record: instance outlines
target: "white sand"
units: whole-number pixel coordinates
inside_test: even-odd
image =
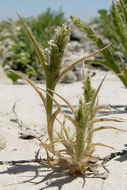
[[[7,143],[5,149],[0,151],[0,160],[4,161],[28,159],[33,159],[39,148],[39,144],[36,139],[26,140],[19,138],[20,134],[24,132],[28,134],[32,134],[40,137],[41,135],[46,136],[46,121],[44,108],[40,99],[34,91],[29,85],[8,85],[0,84],[0,129],[1,135],[5,138]],[[52,170],[43,165],[33,163],[10,165],[0,165],[0,190],[40,190],[44,189],[55,190],[60,189],[65,190],[69,189],[78,190],[82,189],[91,190],[127,190],[127,155],[116,158],[106,164],[106,167],[109,171],[108,178],[105,180],[94,178],[86,178],[85,181],[80,177],[75,177],[60,173],[52,173]],[[110,72],[108,74],[99,94],[99,104],[115,106],[111,112],[101,113],[103,117],[107,114],[107,117],[121,119],[125,120],[125,122],[119,123],[114,123],[110,122],[106,125],[112,125],[121,129],[127,129],[127,111],[123,111],[127,103],[127,91],[117,77]],[[127,146],[127,132],[121,132],[110,130],[97,132],[93,140],[96,142],[102,142],[116,148],[116,151],[120,151]],[[78,102],[78,98],[81,94],[82,82],[76,82],[72,84],[59,84],[56,89],[56,91],[67,99],[75,106]],[[96,75],[92,79],[93,86],[96,88],[106,73],[103,71],[96,71]],[[97,154],[102,157],[110,154],[113,150],[106,148],[97,148]],[[16,115],[12,110],[14,103],[17,101],[15,109]],[[61,101],[59,102],[63,105],[66,104]],[[69,111],[65,106],[64,110]],[[13,121],[18,120],[19,124]],[[44,87],[44,85],[40,85],[38,86]]]

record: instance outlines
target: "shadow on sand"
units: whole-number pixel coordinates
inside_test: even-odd
[[[40,187],[38,190],[41,190],[53,187],[57,187],[58,190],[61,190],[63,185],[70,183],[77,178],[77,175],[70,175],[68,172],[64,171],[60,168],[51,169],[46,163],[36,164],[33,163],[29,164],[18,164],[12,165],[7,168],[7,170],[0,172],[0,175],[4,174],[15,175],[23,173],[23,174],[28,172],[32,172],[31,176],[26,175],[27,179],[29,176],[29,179],[21,181],[16,183],[18,186],[18,184],[27,183],[31,183],[35,185],[42,184],[43,184],[41,189]],[[82,186],[83,188],[85,184],[85,180],[84,176],[81,176],[83,180]]]

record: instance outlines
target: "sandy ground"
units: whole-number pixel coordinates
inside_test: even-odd
[[[21,138],[23,134],[28,135],[36,135],[34,136],[45,138],[47,133],[46,128],[46,121],[44,108],[40,99],[34,91],[29,85],[10,85],[0,84],[0,134],[6,139],[6,147],[0,151],[0,161],[21,160],[33,159],[39,149],[39,142],[35,139],[23,139]],[[54,172],[44,163],[21,163],[13,165],[5,164],[0,166],[0,190],[40,190],[44,189],[55,190],[61,190],[71,189],[75,190],[79,189],[94,190],[127,190],[127,154],[116,157],[105,165],[109,172],[106,180],[98,178],[88,178],[84,179],[81,177],[71,176],[68,174],[60,172]],[[125,107],[127,104],[127,91],[117,77],[110,72],[107,72],[107,76],[101,89],[99,95],[99,104],[104,105],[109,105],[112,107],[112,111],[104,111],[99,113],[101,116],[125,120],[121,123],[112,123],[110,122],[106,125],[111,125],[123,129],[127,129],[127,111],[125,111]],[[96,142],[102,142],[114,147],[117,151],[127,148],[127,132],[121,132],[110,130],[97,132],[93,140]],[[82,92],[82,82],[76,82],[72,84],[59,84],[56,89],[56,91],[67,99],[75,107]],[[96,71],[96,75],[92,79],[92,85],[96,88],[106,73],[103,71]],[[101,158],[115,151],[107,148],[97,148],[97,153]],[[65,103],[59,100],[62,106],[64,111],[69,112],[69,110],[66,106]],[[40,154],[43,159],[45,157],[44,150],[41,150]],[[44,85],[38,85],[44,88]]]

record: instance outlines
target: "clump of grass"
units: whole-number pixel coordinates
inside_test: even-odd
[[[118,120],[105,118],[95,119],[97,112],[102,109],[109,109],[109,106],[98,106],[96,100],[99,91],[104,80],[104,78],[96,91],[91,87],[90,78],[89,76],[84,76],[83,89],[83,98],[79,98],[79,105],[75,111],[73,107],[66,99],[55,92],[55,88],[58,82],[63,75],[76,64],[104,50],[105,48],[95,52],[78,60],[68,67],[61,71],[62,63],[62,59],[64,52],[64,50],[68,42],[70,33],[70,27],[64,24],[61,28],[57,28],[56,34],[54,40],[50,41],[48,49],[42,50],[36,40],[32,34],[30,30],[24,22],[20,15],[19,17],[32,41],[45,73],[46,83],[46,88],[45,90],[36,86],[33,82],[20,72],[12,71],[27,81],[34,89],[40,97],[44,105],[46,111],[47,119],[48,140],[46,142],[42,142],[40,138],[39,140],[46,151],[47,155],[47,161],[50,166],[53,167],[56,165],[63,165],[73,173],[76,172],[86,173],[89,169],[97,164],[91,164],[91,159],[97,157],[93,154],[96,146],[103,146],[107,147],[112,148],[111,146],[105,145],[101,143],[92,143],[93,135],[96,132],[105,129],[111,129],[120,130],[116,128],[111,126],[106,127],[102,126],[94,128],[94,123],[105,121],[110,121],[119,122]],[[55,101],[54,94],[64,101],[68,106],[72,112],[73,116],[64,113],[64,120],[62,121],[58,120],[58,115],[61,111],[61,106],[58,101]],[[71,129],[71,126],[66,128],[66,120],[70,120],[75,129],[74,133]],[[55,136],[54,123],[56,120],[60,126],[60,131],[56,131],[56,135]],[[61,143],[65,149],[57,149],[56,144]],[[57,109],[53,112],[53,101],[56,105]],[[55,156],[52,161],[51,155]],[[42,94],[45,93],[46,97]]]
[[[94,52],[87,56],[85,56],[75,62],[66,68],[62,71],[61,70],[62,64],[62,60],[64,53],[64,51],[66,47],[69,40],[70,32],[70,28],[69,26],[65,24],[61,27],[57,27],[56,32],[54,39],[49,42],[49,47],[44,50],[41,49],[40,46],[33,35],[32,34],[30,30],[21,17],[17,14],[19,17],[31,40],[33,44],[42,66],[43,71],[44,70],[46,81],[46,90],[48,93],[46,94],[46,98],[41,94],[36,86],[28,79],[21,73],[14,71],[12,72],[17,74],[21,77],[28,81],[33,87],[39,95],[41,98],[45,106],[47,118],[47,125],[48,133],[51,143],[53,140],[53,125],[54,124],[50,125],[50,121],[52,121],[52,113],[53,101],[51,97],[53,97],[53,92],[58,82],[65,73],[75,65],[82,61],[83,61],[92,56],[97,54],[105,49],[105,48],[102,49],[98,51]]]
[[[63,97],[50,89],[47,91],[41,88],[34,85],[32,81],[27,78],[23,74],[16,72],[18,74],[30,83],[40,96],[42,100],[45,98],[43,94],[44,93],[48,94],[56,106],[57,108],[52,115],[50,120],[48,124],[48,127],[53,129],[54,122],[55,120],[59,123],[60,129],[55,131],[52,135],[52,142],[49,137],[44,143],[40,138],[39,140],[41,145],[45,150],[47,154],[47,162],[50,167],[63,166],[63,169],[68,170],[72,173],[84,173],[87,175],[94,175],[100,166],[98,163],[99,157],[94,154],[96,146],[101,146],[113,149],[115,149],[109,145],[106,145],[100,142],[94,143],[93,142],[94,133],[98,132],[102,130],[110,130],[108,129],[117,130],[121,130],[117,128],[112,126],[106,126],[100,125],[100,127],[95,127],[94,124],[97,123],[113,121],[114,122],[120,122],[120,120],[108,118],[96,118],[97,112],[103,109],[111,110],[109,106],[98,106],[97,96],[105,78],[102,81],[97,90],[93,89],[91,85],[91,80],[88,74],[83,82],[83,94],[79,100],[79,104],[75,110],[72,105]],[[57,96],[65,102],[70,109],[73,115],[72,116],[68,114],[64,113],[64,120],[62,121],[58,119],[58,115],[61,111],[61,106],[49,93],[49,91],[53,92]],[[68,120],[72,123],[71,126],[66,126],[66,120]],[[59,143],[65,148],[57,148]]]
[[[64,149],[60,150],[53,149],[52,151],[51,144],[46,145],[46,146],[42,143],[43,146],[45,146],[47,152],[52,153],[56,158],[53,162],[48,153],[48,160],[50,164],[50,166],[60,165],[64,165],[64,169],[69,169],[71,173],[79,172],[82,173],[93,174],[95,168],[98,169],[98,165],[99,166],[97,162],[92,162],[92,160],[100,158],[95,155],[94,156],[95,147],[98,146],[109,147],[107,148],[115,149],[112,147],[99,142],[95,143],[92,142],[93,140],[94,133],[99,131],[102,130],[111,129],[116,130],[120,130],[120,129],[110,126],[106,126],[94,127],[94,123],[103,122],[109,121],[120,122],[119,120],[115,119],[106,118],[102,118],[96,119],[96,115],[99,111],[103,109],[107,109],[109,110],[111,109],[107,106],[98,106],[98,104],[96,100],[98,93],[105,78],[104,78],[96,91],[92,88],[89,75],[88,75],[84,81],[83,92],[83,98],[79,98],[79,104],[76,110],[74,110],[70,103],[58,94],[54,92],[57,96],[61,98],[68,106],[74,115],[72,116],[64,113],[64,120],[62,123],[61,121],[57,119],[57,120],[61,126],[61,130],[55,133],[57,133],[57,137],[54,138],[54,144],[61,143],[64,147]],[[66,128],[66,124],[65,119],[70,120],[75,129],[73,132],[72,127],[73,126],[67,127]],[[57,105],[59,109],[61,107],[60,106],[57,101]]]

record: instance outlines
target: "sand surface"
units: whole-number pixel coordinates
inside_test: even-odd
[[[39,142],[35,139],[22,139],[23,135],[36,135],[34,136],[45,138],[47,134],[46,127],[46,118],[44,108],[40,98],[29,85],[14,85],[0,84],[0,133],[6,141],[6,147],[0,151],[0,161],[25,160],[34,159],[35,156],[40,147]],[[69,189],[78,190],[82,189],[91,190],[127,190],[127,154],[116,157],[106,164],[108,171],[108,178],[105,180],[98,178],[87,178],[83,179],[82,177],[71,176],[66,173],[54,172],[45,163],[21,163],[13,165],[6,164],[0,165],[0,190],[40,190],[44,189],[55,190],[71,190]],[[96,89],[106,73],[107,76],[99,93],[99,105],[109,105],[112,107],[112,111],[104,111],[99,113],[101,116],[125,120],[121,123],[108,122],[108,124],[122,129],[127,130],[127,112],[125,108],[127,104],[127,91],[119,79],[110,72],[98,71],[92,79],[92,84]],[[114,147],[117,152],[127,147],[127,132],[121,132],[110,130],[97,132],[93,140],[96,142],[102,142]],[[63,96],[74,106],[76,106],[82,91],[82,82],[76,82],[71,84],[59,84],[56,89],[56,91]],[[101,157],[106,156],[115,151],[110,149],[100,147],[102,148],[97,148],[97,154]],[[63,111],[69,112],[70,111],[63,101],[59,100],[62,106]],[[41,150],[39,155],[43,158],[45,157],[44,150]],[[38,84],[39,87],[45,88],[45,84]],[[107,172],[104,168],[102,172]]]

